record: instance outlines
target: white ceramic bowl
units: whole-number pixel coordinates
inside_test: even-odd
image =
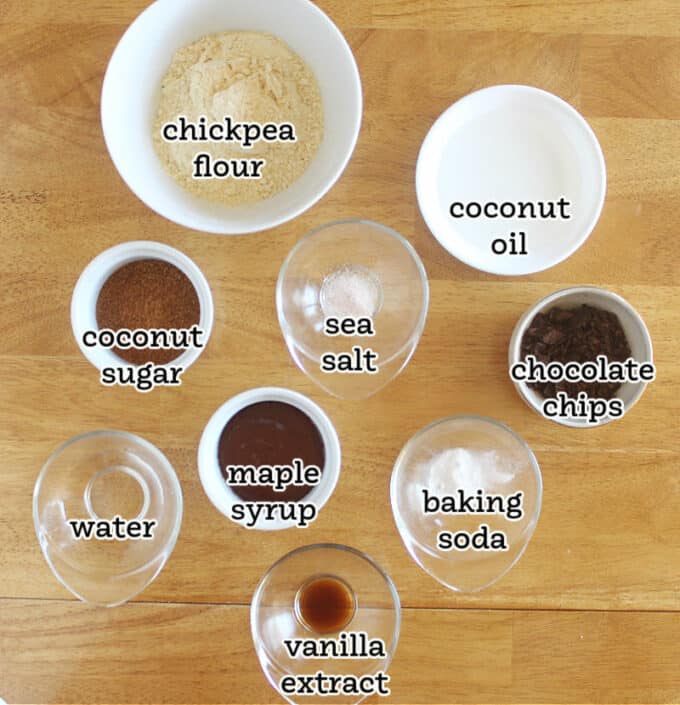
[[[157,0],[134,21],[120,41],[111,58],[103,84],[101,107],[103,132],[110,155],[121,176],[136,195],[153,210],[178,224],[201,231],[223,234],[240,234],[268,229],[292,219],[312,206],[332,187],[348,163],[358,138],[362,113],[362,97],[360,76],[351,49],[337,27],[318,7],[308,0]],[[325,117],[325,135],[316,156],[302,177],[288,189],[265,201],[238,207],[226,207],[195,197],[178,185],[164,169],[154,150],[152,132],[161,82],[176,50],[207,35],[232,30],[251,30],[271,33],[282,39],[312,68],[320,87]]]
[[[599,219],[606,193],[606,172],[603,154],[595,134],[581,115],[565,101],[545,91],[528,86],[500,85],[474,92],[453,104],[435,123],[424,142],[418,158],[416,183],[419,206],[429,229],[445,249],[457,258],[476,269],[500,275],[525,275],[549,268],[568,258],[585,242]],[[487,204],[494,203],[558,200],[563,197],[571,202],[570,219],[536,220],[514,217],[452,217],[450,210],[454,202]],[[493,254],[491,244],[498,238],[508,238],[511,232],[526,232],[528,255]]]
[[[143,259],[159,259],[170,263],[179,268],[191,281],[198,295],[200,307],[199,327],[204,331],[204,348],[188,348],[169,364],[189,368],[198,359],[207,345],[211,334],[214,320],[214,307],[212,295],[208,282],[199,267],[188,257],[178,250],[162,243],[147,241],[133,241],[116,246],[99,254],[83,271],[74,289],[71,304],[71,319],[73,334],[82,353],[100,371],[106,367],[130,365],[111,350],[99,347],[86,347],[83,342],[83,336],[87,330],[99,330],[96,317],[97,300],[103,285],[114,272],[126,264]]]
[[[320,407],[304,395],[287,389],[270,387],[250,390],[235,396],[219,408],[211,418],[204,431],[199,445],[198,456],[199,475],[204,489],[209,499],[220,512],[232,520],[231,510],[235,503],[243,502],[226,483],[221,471],[218,458],[218,447],[221,435],[228,421],[242,409],[260,402],[275,401],[286,403],[296,407],[306,414],[316,425],[322,437],[325,451],[325,463],[320,483],[310,491],[303,501],[313,503],[319,512],[330,498],[338,482],[341,465],[341,450],[338,435],[330,419]],[[254,528],[260,530],[279,530],[293,527],[295,522],[275,521],[263,521],[261,516]],[[245,522],[234,522],[245,526]]]
[[[528,309],[518,322],[512,334],[509,349],[509,370],[516,363],[521,361],[521,342],[528,327],[538,313],[546,312],[555,307],[572,308],[587,304],[615,314],[619,319],[631,348],[632,358],[639,362],[653,362],[653,351],[651,337],[646,325],[641,317],[629,303],[618,295],[604,289],[592,287],[576,287],[558,291],[544,298]],[[587,424],[584,420],[558,417],[551,418],[544,415],[541,410],[543,399],[541,395],[523,382],[514,382],[519,394],[529,406],[543,417],[560,424],[575,428],[591,428],[603,425],[615,419],[604,417],[594,424]],[[616,396],[624,401],[624,414],[628,412],[641,397],[647,385],[643,382],[637,383],[625,382]]]

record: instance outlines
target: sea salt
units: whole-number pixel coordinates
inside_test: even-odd
[[[321,290],[321,304],[325,317],[345,318],[350,317],[358,318],[365,317],[372,318],[378,311],[382,302],[382,287],[378,278],[369,270],[363,267],[354,265],[344,265],[330,274],[324,279]]]

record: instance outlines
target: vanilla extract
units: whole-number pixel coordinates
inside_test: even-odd
[[[329,575],[312,578],[300,588],[296,597],[295,608],[296,615],[301,623],[311,631],[320,634],[338,633],[345,629],[351,622],[356,612],[356,597],[351,587],[342,579]]]
[[[307,659],[383,659],[387,657],[386,647],[384,641],[378,638],[370,638],[366,632],[343,632],[336,638],[305,638],[285,639],[284,644],[289,656],[294,659],[302,658]]]

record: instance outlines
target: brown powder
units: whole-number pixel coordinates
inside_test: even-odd
[[[110,329],[116,331],[122,329],[188,329],[200,322],[200,304],[197,292],[190,280],[179,268],[165,261],[157,259],[142,259],[125,264],[113,273],[104,284],[98,297],[96,311],[97,324],[100,329]],[[128,363],[140,365],[150,362],[160,365],[168,364],[177,358],[183,350],[121,350],[114,347],[114,352]]]

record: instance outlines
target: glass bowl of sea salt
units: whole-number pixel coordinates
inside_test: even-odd
[[[461,592],[475,592],[485,589],[503,577],[521,558],[534,532],[541,508],[542,480],[538,462],[528,445],[511,428],[491,419],[474,416],[455,416],[434,422],[417,433],[403,448],[395,464],[391,481],[391,502],[396,525],[408,552],[418,565],[447,588]]]
[[[403,370],[413,356],[424,328],[429,304],[429,284],[423,263],[412,245],[396,231],[375,222],[354,219],[334,222],[320,227],[304,236],[290,252],[280,271],[276,293],[277,313],[282,332],[291,356],[298,367],[328,393],[343,399],[364,399],[378,392]]]

